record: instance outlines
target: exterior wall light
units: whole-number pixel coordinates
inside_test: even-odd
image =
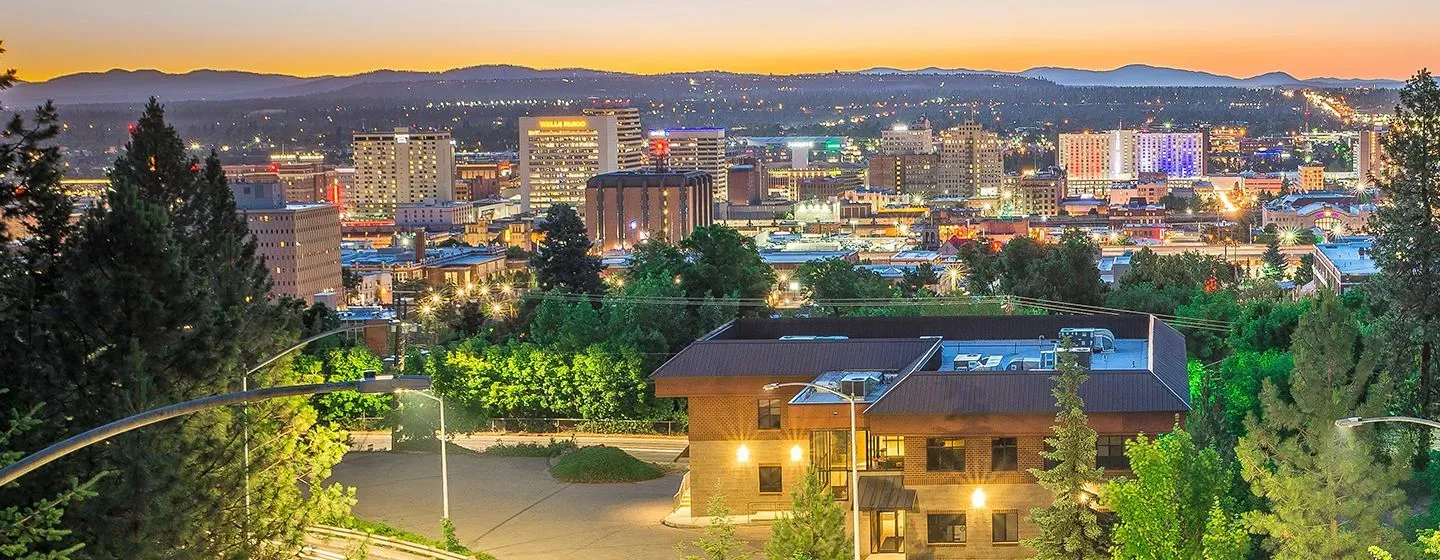
[[[791,447],[790,452],[790,459],[793,461],[798,462],[802,460],[803,456],[803,451],[800,445],[796,444]]]
[[[974,508],[983,508],[986,504],[987,496],[983,489],[984,488],[977,487],[971,495],[971,503]]]
[[[736,457],[737,461],[742,463],[748,461],[750,456],[750,451],[747,445],[741,444],[737,449],[736,453]]]

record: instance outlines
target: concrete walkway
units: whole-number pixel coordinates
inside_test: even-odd
[[[701,530],[664,527],[659,521],[672,511],[672,497],[681,482],[679,474],[641,483],[603,484],[569,484],[551,479],[544,458],[492,458],[454,454],[450,455],[451,516],[460,539],[470,548],[489,552],[501,560],[533,560],[559,558],[583,558],[594,560],[676,559],[682,556],[679,549],[702,535]],[[358,517],[382,522],[437,538],[441,513],[439,455],[403,453],[350,453],[334,470],[332,480],[356,487],[358,501],[353,510]],[[752,551],[760,551],[769,535],[768,527],[739,527],[739,533]]]
[[[456,444],[473,450],[482,450],[496,443],[532,443],[545,444],[552,440],[574,439],[579,446],[602,445],[617,447],[642,460],[652,462],[675,462],[677,457],[688,445],[688,439],[683,436],[678,437],[660,436],[544,434],[538,435],[525,435],[490,433],[473,434],[452,434],[452,441]],[[391,447],[391,437],[389,432],[351,432],[352,450],[363,451],[388,451]]]

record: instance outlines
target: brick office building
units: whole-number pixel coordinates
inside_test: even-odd
[[[1167,432],[1189,408],[1184,341],[1179,332],[1148,316],[926,317],[737,320],[703,337],[654,372],[657,396],[689,399],[691,468],[682,491],[700,509],[719,488],[732,511],[755,520],[773,519],[789,506],[789,493],[811,467],[817,470],[849,511],[849,406],[844,399],[808,388],[763,389],[767,383],[818,383],[859,397],[857,452],[860,457],[858,485],[862,550],[914,558],[1024,558],[1031,553],[1017,543],[1038,533],[1025,519],[1029,511],[1053,500],[1026,469],[1043,467],[1041,452],[1054,421],[1053,362],[1061,329],[1083,328],[1097,340],[1110,341],[1089,355],[1090,379],[1081,386],[1091,427],[1099,433],[1098,462],[1111,474],[1128,472],[1123,450],[1126,437]]]

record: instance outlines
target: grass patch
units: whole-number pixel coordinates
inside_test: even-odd
[[[493,556],[487,553],[468,549],[453,542],[449,543],[438,539],[434,539],[380,522],[370,521],[351,516],[344,525],[345,528],[432,547],[469,556],[477,560],[496,560]]]
[[[598,445],[584,447],[560,457],[551,469],[552,476],[561,481],[587,483],[635,482],[659,478],[665,475],[665,471],[656,465],[639,460],[614,447]]]
[[[558,440],[551,438],[549,442],[544,444],[536,442],[508,443],[496,443],[479,452],[482,456],[505,457],[556,457],[578,449],[577,445],[573,439]]]

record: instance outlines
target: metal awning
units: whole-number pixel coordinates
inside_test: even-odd
[[[916,502],[916,490],[903,488],[903,475],[871,475],[858,478],[859,506],[860,510],[913,510]]]

